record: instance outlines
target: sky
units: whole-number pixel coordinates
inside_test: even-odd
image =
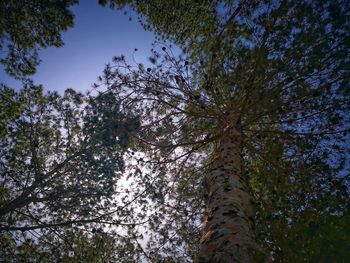
[[[75,26],[62,33],[62,37],[65,44],[63,47],[59,48],[52,47],[41,50],[39,54],[42,61],[37,70],[36,74],[31,76],[35,84],[42,84],[46,90],[53,90],[62,92],[67,88],[73,88],[80,91],[88,91],[102,72],[106,63],[110,62],[113,56],[124,54],[128,58],[132,57],[135,48],[139,49],[134,55],[137,62],[145,62],[150,54],[151,44],[155,39],[153,33],[144,30],[135,17],[129,22],[129,15],[124,15],[123,11],[113,10],[108,7],[103,7],[99,5],[97,0],[81,0],[79,5],[75,5],[71,9],[75,15]],[[0,65],[0,81],[11,87],[18,89],[21,87],[21,83],[6,75],[4,68]]]

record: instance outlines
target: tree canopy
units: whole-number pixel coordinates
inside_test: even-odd
[[[70,89],[62,97],[55,94],[43,95],[40,88],[29,87],[18,93],[6,88],[1,89],[1,159],[4,178],[1,187],[1,229],[7,231],[1,242],[11,245],[8,253],[18,248],[14,237],[24,230],[56,228],[48,233],[44,232],[36,242],[28,242],[21,236],[26,251],[42,257],[49,246],[53,254],[88,262],[113,260],[123,262],[328,262],[333,261],[346,262],[349,257],[349,201],[350,31],[350,3],[343,1],[291,1],[164,1],[100,0],[100,4],[118,8],[128,6],[138,14],[145,28],[156,32],[162,44],[155,44],[147,66],[137,62],[131,64],[122,56],[115,56],[93,88],[99,91],[97,96],[84,96]],[[173,54],[171,44],[176,44],[184,51],[179,57]],[[58,224],[69,224],[72,228],[61,228]],[[114,229],[106,230],[106,225],[114,225]],[[56,230],[63,238],[55,238]]]
[[[77,0],[61,0],[57,1],[47,0],[34,0],[30,1],[13,0],[9,1],[1,1],[0,6],[0,49],[5,56],[1,55],[1,62],[6,68],[8,74],[15,77],[20,77],[24,75],[30,75],[34,74],[37,66],[40,62],[38,55],[39,48],[43,48],[51,46],[59,47],[63,46],[63,42],[61,38],[61,32],[73,26],[73,15],[69,8],[72,5],[77,3]]]
[[[26,81],[24,88],[18,92],[4,86],[0,89],[1,125],[0,145],[1,167],[0,231],[11,231],[2,237],[1,244],[8,244],[1,257],[11,259],[11,250],[19,240],[29,241],[20,247],[30,248],[39,240],[44,246],[56,234],[68,235],[67,239],[86,238],[85,232],[93,233],[105,225],[119,225],[113,219],[110,205],[114,198],[116,184],[124,169],[123,155],[129,142],[127,134],[136,131],[138,124],[137,118],[123,115],[119,110],[118,104],[113,99],[102,94],[95,97],[87,97],[71,89],[66,90],[62,97],[55,92],[44,94],[42,86],[36,86],[30,81]],[[21,232],[27,232],[27,235],[21,236]],[[71,231],[77,229],[77,233]]]
[[[188,218],[182,213],[182,222],[173,227],[175,214],[189,205],[195,206],[185,210],[203,212],[202,207],[190,200],[204,200],[202,183],[207,173],[204,168],[215,158],[215,148],[234,118],[239,118],[243,141],[242,151],[244,163],[244,175],[254,199],[257,211],[255,219],[260,242],[275,260],[320,261],[336,257],[337,253],[330,245],[338,242],[326,233],[328,227],[340,234],[339,240],[343,240],[348,224],[348,178],[349,124],[349,4],[342,1],[180,1],[173,3],[161,1],[100,1],[113,7],[121,7],[128,5],[140,14],[140,19],[146,29],[155,30],[161,39],[174,42],[184,49],[184,57],[176,59],[166,45],[154,51],[150,59],[154,65],[148,68],[141,65],[130,66],[121,58],[117,59],[117,64],[107,68],[105,78],[107,86],[118,94],[124,94],[125,105],[145,109],[141,118],[144,122],[139,139],[142,145],[148,145],[149,163],[157,163],[156,167],[168,174],[164,182],[172,181],[171,187],[165,182],[163,194],[169,199],[168,204],[178,204],[173,212],[169,212],[169,222],[164,224],[165,237],[173,228],[178,234],[185,224],[191,229]],[[346,241],[340,249],[344,260],[348,257]],[[193,248],[197,240],[193,239],[188,248]],[[169,191],[179,186],[177,194]],[[202,164],[195,158],[204,158]],[[294,239],[298,250],[295,255]],[[191,222],[198,224],[198,217]]]

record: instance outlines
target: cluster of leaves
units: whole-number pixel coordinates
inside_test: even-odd
[[[336,258],[341,262],[345,262],[349,255],[349,246],[346,240],[349,229],[349,208],[348,204],[349,196],[349,175],[344,176],[344,168],[340,165],[332,164],[329,158],[325,158],[325,153],[334,154],[334,149],[330,148],[322,149],[321,154],[316,147],[312,149],[302,158],[291,158],[283,153],[281,145],[273,143],[260,150],[261,156],[256,156],[259,161],[247,161],[246,172],[250,179],[250,185],[255,196],[257,212],[256,217],[256,225],[259,240],[266,248],[277,262],[285,260],[299,262],[329,262]],[[274,159],[266,158],[273,155]]]
[[[36,86],[30,81],[26,81],[22,90],[18,92],[3,86],[0,90],[1,133],[0,142],[0,171],[1,177],[0,226],[3,257],[20,256],[23,247],[29,254],[31,249],[38,250],[38,256],[45,256],[47,248],[64,251],[64,247],[60,248],[62,241],[69,240],[71,235],[79,235],[80,231],[88,244],[95,242],[93,238],[101,238],[91,236],[98,228],[107,235],[104,226],[117,226],[122,222],[113,220],[112,202],[115,198],[115,185],[124,170],[124,162],[123,155],[130,141],[125,134],[134,132],[138,129],[137,119],[131,115],[125,116],[119,112],[118,104],[107,94],[100,94],[94,97],[87,97],[71,89],[66,90],[62,97],[55,92],[44,94],[42,86]]]
[[[15,77],[20,77],[24,75],[30,75],[35,73],[36,67],[40,61],[38,57],[38,49],[50,46],[60,47],[64,44],[61,38],[61,31],[64,31],[73,26],[73,15],[69,8],[72,5],[77,3],[77,0],[64,0],[56,1],[36,0],[28,1],[14,0],[12,1],[1,1],[0,6],[0,50],[6,55],[1,58],[1,63],[5,65],[8,74]]]
[[[90,262],[115,262],[117,258],[115,256],[115,251],[117,247],[115,243],[115,238],[108,233],[99,232],[95,234],[86,234],[86,232],[76,229],[72,230],[68,230],[60,234],[60,238],[50,232],[40,236],[33,236],[29,235],[24,232],[17,236],[18,239],[14,239],[4,235],[0,239],[0,246],[2,250],[1,260],[5,262],[34,262]]]

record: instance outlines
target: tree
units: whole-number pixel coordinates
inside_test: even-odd
[[[59,239],[52,233],[33,238],[28,235],[19,244],[6,237],[2,236],[0,240],[0,244],[2,248],[2,253],[0,257],[3,262],[58,262],[110,262],[115,262],[116,259],[114,250],[117,249],[114,238],[109,233],[101,232],[90,235],[85,231],[77,229],[71,229],[64,234],[63,238]]]
[[[170,39],[183,48],[186,57],[176,60],[167,46],[162,47],[162,51],[154,51],[150,60],[154,65],[147,68],[139,64],[134,67],[128,65],[123,57],[115,58],[115,65],[106,68],[103,84],[121,101],[121,107],[130,112],[137,110],[141,115],[141,132],[134,138],[147,156],[141,159],[152,170],[148,194],[160,207],[150,217],[150,227],[153,231],[148,246],[150,258],[175,258],[183,261],[196,254],[196,262],[257,262],[271,258],[285,260],[293,258],[282,250],[289,250],[283,243],[284,239],[300,234],[307,228],[312,229],[326,219],[330,227],[337,221],[348,221],[348,209],[344,204],[348,197],[346,169],[349,133],[349,47],[350,43],[349,16],[350,4],[344,1],[178,1],[174,3],[166,1],[127,1],[109,0],[100,3],[120,7],[128,4],[141,15],[141,21],[147,29],[154,29],[162,39]],[[192,238],[198,231],[198,222],[202,213],[201,199],[206,205],[197,253]],[[321,254],[313,249],[309,259],[315,261]],[[304,238],[301,244],[311,243]],[[261,238],[257,234],[267,234]],[[274,225],[279,219],[281,224]]]
[[[21,1],[15,0],[13,1],[1,1],[0,6],[0,49],[7,55],[1,58],[1,62],[6,68],[7,73],[12,76],[17,77],[34,74],[36,67],[40,61],[38,57],[38,49],[51,46],[60,47],[63,45],[61,37],[61,32],[73,26],[73,15],[68,8],[72,5],[77,3],[77,0],[71,0],[47,1],[43,0]]]
[[[0,172],[1,176],[0,193],[0,229],[1,233],[0,244],[3,259],[10,259],[14,254],[18,256],[15,261],[20,260],[20,255],[24,256],[31,253],[46,257],[48,250],[59,256],[60,247],[71,246],[77,240],[83,240],[82,243],[92,244],[105,235],[106,243],[110,237],[105,228],[112,226],[128,225],[122,217],[117,220],[113,217],[116,207],[111,203],[115,201],[116,185],[124,168],[124,154],[129,144],[128,135],[138,128],[138,117],[122,115],[114,98],[102,94],[95,96],[85,96],[71,89],[66,90],[63,97],[52,91],[44,95],[42,86],[36,86],[30,81],[26,81],[23,89],[18,92],[4,86],[0,90],[0,112],[1,116],[0,131]],[[92,259],[85,262],[97,262]],[[62,257],[67,253],[61,253]]]

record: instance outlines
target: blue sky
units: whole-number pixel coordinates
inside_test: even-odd
[[[97,0],[81,0],[79,5],[72,7],[75,17],[75,26],[62,34],[65,45],[60,48],[49,48],[40,50],[40,57],[42,62],[37,69],[37,73],[31,77],[36,84],[43,84],[46,90],[55,90],[61,92],[67,88],[73,88],[81,91],[85,91],[91,88],[91,84],[96,80],[97,76],[101,74],[105,64],[111,61],[113,56],[123,54],[129,59],[136,48],[139,50],[135,55],[137,62],[145,62],[150,54],[151,44],[154,40],[154,36],[152,32],[145,31],[135,18],[129,22],[129,16],[124,16],[123,11],[113,10],[107,7],[100,7]],[[21,87],[21,83],[6,75],[2,66],[0,69],[0,81],[8,85],[17,89]]]

